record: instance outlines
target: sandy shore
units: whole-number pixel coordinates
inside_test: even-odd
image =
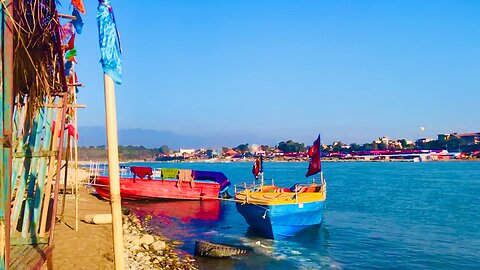
[[[109,203],[92,195],[92,190],[80,184],[79,193],[79,214],[78,231],[75,231],[75,197],[72,193],[66,195],[65,211],[62,222],[57,222],[55,229],[53,259],[54,269],[114,269],[114,256],[111,224],[90,224],[80,220],[87,215],[96,214],[110,214],[110,208]],[[192,256],[183,257],[175,252],[175,242],[161,236],[149,235],[143,228],[142,223],[135,215],[131,214],[123,218],[124,227],[125,269],[198,269]],[[64,194],[60,194],[59,207],[56,213],[61,214],[61,198]],[[73,174],[73,168],[68,174]],[[78,173],[83,176],[83,171]]]
[[[112,229],[111,224],[100,225],[88,224],[82,221],[78,221],[78,231],[75,231],[75,205],[74,195],[67,194],[65,209],[65,214],[62,222],[56,224],[55,228],[53,260],[54,268],[59,270],[63,269],[67,270],[74,269],[113,269],[113,252]],[[89,190],[82,186],[79,190],[79,216],[83,217],[88,214],[105,214],[110,213],[110,206],[108,202],[99,199],[91,195]]]

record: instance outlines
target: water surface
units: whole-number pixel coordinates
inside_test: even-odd
[[[223,243],[248,245],[255,249],[256,254],[252,256],[221,260],[196,258],[207,269],[373,269],[480,269],[480,162],[451,162],[405,163],[385,162],[373,163],[359,162],[337,163],[323,163],[324,173],[328,183],[328,192],[323,225],[285,240],[271,240],[260,237],[250,231],[242,216],[237,213],[234,202],[163,202],[151,204],[129,204],[140,216],[148,214],[153,216],[148,229],[185,242],[181,249],[185,252],[193,254],[195,240],[204,240]],[[145,165],[155,167],[169,167],[221,171],[225,173],[233,184],[251,180],[251,163],[132,163],[127,165]],[[304,181],[307,163],[272,163],[264,163],[265,178],[273,178],[276,184],[289,187],[298,182]]]

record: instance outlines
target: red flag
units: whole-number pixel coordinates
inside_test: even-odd
[[[261,170],[261,162],[260,158],[257,158],[253,165],[252,170],[252,172],[256,179],[258,179],[258,176]]]
[[[306,178],[317,173],[321,171],[320,149],[320,136],[319,136],[310,148],[308,152],[309,158],[310,156],[310,161],[308,170],[306,174]]]
[[[63,49],[66,51],[74,49],[75,45],[75,33],[73,34],[72,35],[67,45],[68,46]]]

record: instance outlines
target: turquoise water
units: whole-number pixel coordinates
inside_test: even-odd
[[[178,202],[158,203],[153,205],[129,204],[140,216],[149,213],[154,215],[148,229],[153,232],[160,232],[168,237],[182,240],[186,243],[180,248],[185,252],[193,254],[195,240],[205,240],[223,243],[248,245],[255,249],[256,254],[252,256],[221,260],[198,258],[204,269],[381,269],[480,269],[480,162],[380,163],[365,163],[361,162],[335,163],[323,163],[324,173],[328,183],[328,191],[324,222],[321,226],[285,240],[270,240],[259,237],[252,233],[242,217],[236,211],[234,202],[222,202],[215,205],[198,202],[182,203]],[[233,184],[252,179],[250,163],[141,163],[145,165],[156,167],[171,167],[223,171]],[[265,178],[274,178],[277,185],[290,186],[305,179],[307,163],[264,163]]]

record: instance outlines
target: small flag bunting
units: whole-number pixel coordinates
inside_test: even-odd
[[[74,20],[72,20],[72,23],[75,29],[76,33],[81,34],[82,34],[83,26],[84,24],[81,16],[79,11],[75,8],[74,7],[72,14],[72,16],[74,16],[77,18]]]
[[[86,11],[82,0],[72,0],[71,3],[71,4],[83,14],[85,15],[86,13]]]

